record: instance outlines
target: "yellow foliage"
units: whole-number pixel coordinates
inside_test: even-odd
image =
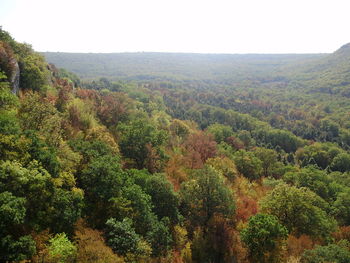
[[[94,127],[97,126],[97,122],[95,118],[95,112],[92,103],[88,103],[88,101],[84,101],[78,98],[75,98],[69,102],[67,108],[69,120],[72,127],[76,129],[85,131]]]
[[[19,161],[23,163],[29,162],[30,158],[30,154],[28,152],[29,145],[31,141],[24,136],[20,136],[18,139],[18,136],[14,135],[5,135],[1,134],[0,139],[0,159],[7,160],[15,160]]]
[[[165,129],[169,128],[171,119],[171,116],[162,111],[153,111],[152,114],[152,119],[156,124],[157,127],[161,129]]]
[[[237,176],[233,186],[233,189],[236,194],[236,196],[248,196],[254,198],[255,200],[259,200],[264,197],[267,193],[269,189],[266,188],[257,181],[250,181],[246,178],[242,176]]]
[[[85,140],[89,141],[90,140],[98,140],[103,142],[107,144],[112,149],[114,154],[118,154],[119,152],[119,148],[117,143],[112,135],[105,126],[104,126],[99,125],[87,130],[86,133]]]
[[[21,123],[23,129],[34,130],[38,131],[39,137],[51,146],[58,147],[62,140],[62,118],[60,114],[51,102],[46,98],[41,97],[39,93],[34,92],[30,91],[25,94],[21,97],[21,105],[18,112]]]
[[[235,163],[230,159],[227,157],[216,157],[212,158],[209,158],[205,163],[211,166],[216,170],[219,172],[232,182],[237,177],[238,173]]]
[[[301,258],[300,257],[296,257],[292,256],[287,259],[287,263],[300,263],[301,262]]]
[[[75,186],[76,184],[76,182],[73,174],[68,172],[61,172],[58,178],[53,178],[54,185],[57,187],[60,187],[65,186],[71,188]]]
[[[237,209],[236,207],[236,218],[238,225],[238,229],[241,229],[242,223],[246,222],[249,218],[251,216],[259,212],[260,208],[259,207],[259,201],[267,194],[268,190],[265,186],[256,181],[252,181],[242,176],[237,176],[233,184],[232,188],[235,195]]]
[[[112,249],[107,246],[106,245],[101,233],[99,231],[86,227],[82,221],[79,221],[77,224],[75,234],[76,245],[78,250],[77,253],[77,263],[122,263],[125,261],[120,257],[113,253]]]
[[[173,135],[178,136],[182,138],[186,137],[190,132],[190,128],[185,121],[176,119],[174,119],[170,125],[170,130]]]
[[[170,157],[165,168],[165,172],[168,177],[173,184],[176,191],[179,189],[181,183],[187,179],[187,174],[185,170],[185,161],[183,155],[175,153],[174,153],[169,156]]]
[[[192,263],[192,257],[191,244],[192,243],[188,242],[184,245],[186,246],[181,250],[181,256],[184,263]]]
[[[185,246],[188,240],[187,235],[188,234],[186,228],[182,227],[178,225],[177,224],[174,228],[174,239],[175,247],[178,249],[183,249]]]
[[[69,173],[75,173],[77,168],[77,166],[82,158],[82,156],[78,153],[73,151],[65,141],[62,141],[59,147],[58,146],[57,157],[59,162],[61,166],[62,171]]]
[[[137,246],[139,250],[143,252],[142,255],[139,255],[128,253],[125,258],[125,262],[132,263],[136,262],[139,263],[148,263],[152,262],[151,256],[152,252],[152,248],[150,246],[146,241],[141,239],[138,243]]]

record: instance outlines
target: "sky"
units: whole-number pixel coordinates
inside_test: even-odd
[[[350,41],[349,27],[350,23],[350,0],[181,0],[15,0],[0,0],[0,26],[11,34],[17,41],[31,44],[36,51],[83,52],[178,52],[211,53],[329,53]]]

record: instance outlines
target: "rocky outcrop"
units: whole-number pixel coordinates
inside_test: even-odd
[[[17,94],[19,90],[20,73],[20,69],[17,60],[13,57],[10,62],[12,65],[12,71],[10,77],[10,82],[12,89],[12,93]]]

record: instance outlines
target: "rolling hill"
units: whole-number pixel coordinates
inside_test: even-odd
[[[180,53],[113,53],[107,54],[99,53],[73,53],[47,52],[42,54],[44,54],[48,62],[52,63],[75,73],[82,78],[86,79],[90,79],[98,77],[105,77],[113,79],[136,80],[152,80],[156,79],[165,80],[206,80],[230,82],[234,82],[249,78],[254,78],[268,75],[280,71],[287,66],[296,65],[317,59],[327,56],[323,54],[282,54],[278,55],[274,54],[202,54]]]

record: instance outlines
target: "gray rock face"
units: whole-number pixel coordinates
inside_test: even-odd
[[[12,93],[17,94],[19,90],[20,71],[20,69],[17,60],[14,58],[12,58],[10,62],[12,65],[13,71],[11,72],[11,76],[10,81],[12,89]]]

